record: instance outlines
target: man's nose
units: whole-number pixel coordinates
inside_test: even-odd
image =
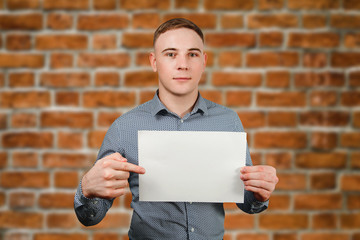
[[[189,68],[189,64],[187,59],[186,56],[178,56],[177,61],[177,69],[180,70],[188,70]]]

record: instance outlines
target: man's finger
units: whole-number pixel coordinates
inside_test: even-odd
[[[260,180],[270,182],[276,182],[275,175],[269,173],[259,172],[250,172],[252,173],[247,173],[243,174],[240,176],[241,180],[245,181],[248,180]]]
[[[240,172],[244,174],[244,173],[261,172],[269,172],[276,173],[276,169],[270,166],[264,165],[257,165],[255,166],[246,166],[242,168],[241,168]]]
[[[132,172],[140,174],[144,174],[145,173],[145,169],[142,167],[131,163],[125,162],[114,162],[114,166],[113,164],[115,170],[125,171],[128,172]]]

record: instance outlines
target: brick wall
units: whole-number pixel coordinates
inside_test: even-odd
[[[201,91],[206,98],[230,107],[238,112],[249,135],[249,144],[254,164],[270,164],[277,168],[280,181],[272,198],[268,211],[259,215],[246,215],[235,208],[233,204],[226,204],[225,239],[286,240],[360,240],[360,1],[352,0],[0,0],[0,171],[0,240],[7,240],[75,240],[125,239],[131,215],[130,194],[117,200],[105,219],[97,226],[84,229],[76,219],[73,210],[73,196],[79,179],[92,164],[107,128],[121,114],[151,98],[157,87],[157,78],[149,66],[147,55],[151,51],[153,30],[164,20],[179,16],[191,19],[204,30],[209,58],[208,68],[201,82]]]

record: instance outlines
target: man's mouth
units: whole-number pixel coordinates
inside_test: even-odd
[[[180,81],[184,81],[191,80],[191,77],[175,77],[172,79]]]

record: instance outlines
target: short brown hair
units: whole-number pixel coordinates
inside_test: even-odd
[[[154,34],[153,43],[154,46],[155,44],[155,43],[159,36],[164,33],[170,30],[182,28],[187,28],[193,30],[199,35],[203,42],[204,44],[204,38],[203,34],[201,30],[196,24],[189,20],[182,18],[173,18],[175,19],[171,19],[161,24],[156,30]]]

